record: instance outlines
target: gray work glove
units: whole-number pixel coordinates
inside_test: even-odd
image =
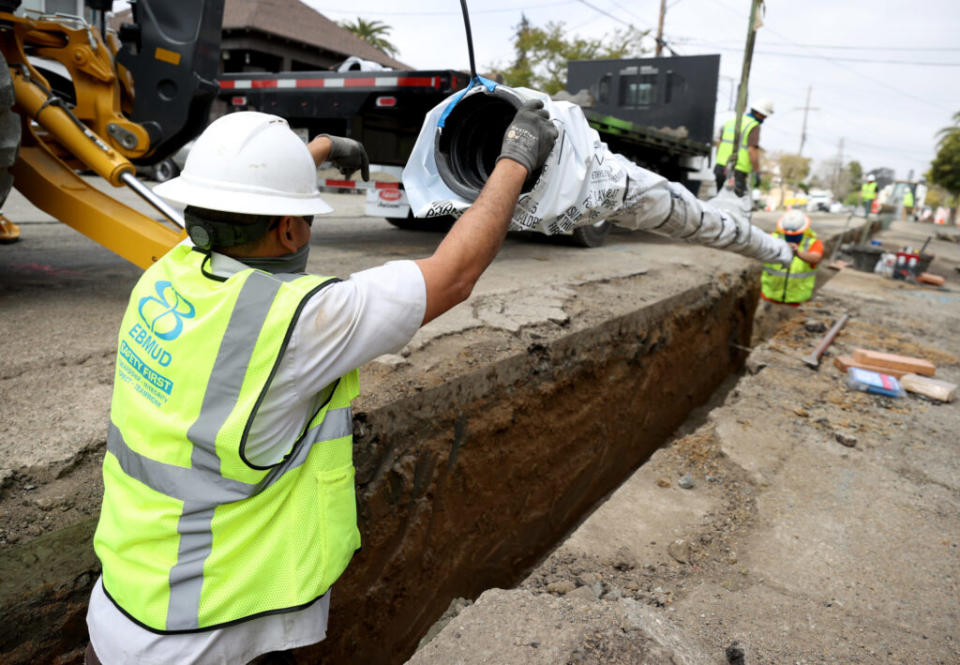
[[[497,160],[509,158],[523,165],[530,175],[544,164],[558,136],[559,132],[549,119],[549,114],[543,107],[543,102],[539,100],[529,100],[522,105],[504,134],[500,155]]]
[[[369,159],[362,144],[352,139],[321,134],[331,141],[332,145],[328,159],[334,166],[340,170],[346,180],[353,174],[358,168],[361,172],[361,176],[364,181],[369,181]]]

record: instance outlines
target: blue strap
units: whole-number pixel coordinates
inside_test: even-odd
[[[476,75],[469,81],[467,85],[450,103],[444,110],[441,115],[438,122],[438,127],[443,129],[446,119],[458,102],[472,89],[478,85],[483,85],[490,93],[497,87],[497,83],[486,78]]]

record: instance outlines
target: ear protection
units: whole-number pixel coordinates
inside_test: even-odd
[[[196,247],[202,250],[208,250],[214,247],[227,248],[253,241],[263,236],[271,225],[273,218],[266,216],[260,216],[254,223],[241,225],[204,218],[186,210],[184,215],[188,234]]]

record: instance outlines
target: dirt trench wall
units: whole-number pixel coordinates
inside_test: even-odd
[[[651,306],[544,345],[533,344],[524,351],[438,387],[357,416],[356,452],[364,546],[334,590],[327,642],[301,651],[311,663],[400,663],[410,656],[420,638],[455,597],[474,597],[491,586],[511,586],[585,516],[586,512],[642,463],[686,417],[743,361],[743,353],[732,344],[747,345],[758,292],[757,270],[752,269],[713,286],[692,289]]]
[[[388,387],[399,396],[360,403],[355,413],[355,454],[363,547],[335,588],[327,641],[298,651],[298,663],[401,663],[412,653],[420,638],[455,597],[474,597],[490,586],[511,586],[654,450],[743,360],[745,354],[734,345],[747,346],[759,288],[758,265],[690,287],[615,317],[601,317],[591,308],[575,316],[594,322],[566,334],[543,335],[524,347],[515,334],[492,344],[494,360],[479,362],[467,337],[454,339],[453,372],[442,372],[413,387]],[[89,590],[99,571],[91,543],[94,519],[0,550],[0,664],[41,663],[80,665],[86,638],[84,618]],[[575,288],[586,309],[602,288],[628,294],[638,276],[612,284],[588,283]],[[408,358],[415,368],[441,354],[430,344]]]

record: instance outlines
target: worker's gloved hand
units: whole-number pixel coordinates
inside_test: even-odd
[[[549,114],[543,107],[543,102],[539,100],[529,100],[522,105],[504,134],[500,155],[497,160],[508,158],[518,162],[527,169],[529,175],[542,166],[550,152],[559,134],[557,129],[549,119]]]
[[[760,172],[755,172],[751,175],[753,175],[752,184],[753,188],[759,188],[762,176]]]
[[[343,175],[347,180],[357,170],[361,170],[361,176],[364,181],[369,181],[369,160],[363,145],[357,141],[349,138],[339,137],[324,134],[320,135],[329,139],[332,145],[328,159]]]

